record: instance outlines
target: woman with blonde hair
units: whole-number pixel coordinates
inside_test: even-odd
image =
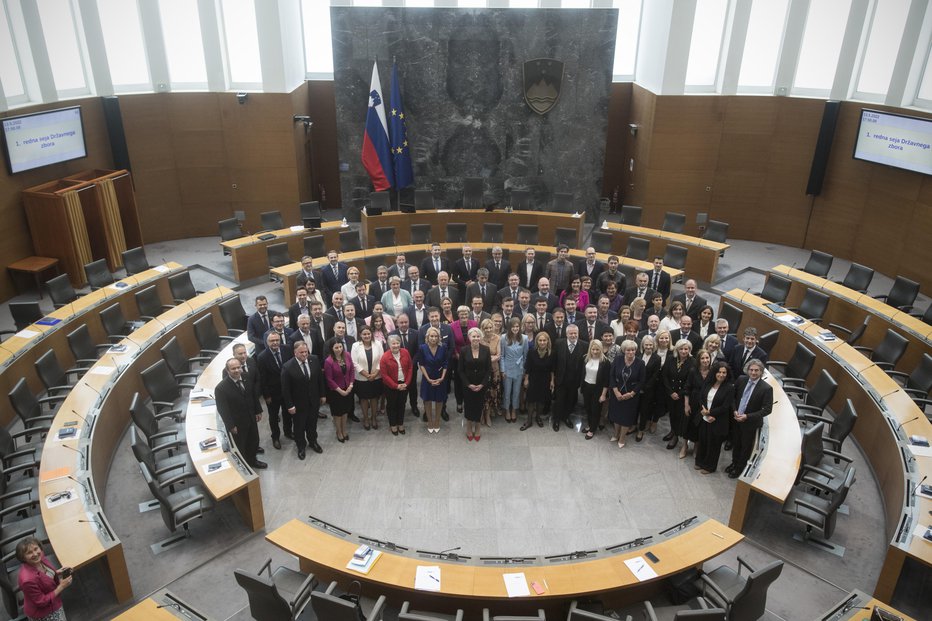
[[[521,331],[520,320],[514,316],[509,322],[505,334],[500,337],[500,368],[503,378],[503,406],[507,422],[515,422],[520,403],[520,389],[523,378],[526,359],[528,351],[528,338]]]
[[[540,427],[544,427],[540,416],[552,399],[554,384],[555,359],[549,334],[545,331],[541,331],[535,337],[535,346],[529,350],[525,363],[523,382],[526,392],[527,422],[521,426],[521,430],[525,431],[535,423]]]
[[[481,422],[490,428],[492,417],[499,416],[502,393],[502,378],[500,370],[500,335],[494,331],[494,322],[490,319],[484,319],[479,326],[482,333],[482,344],[489,348],[492,365],[492,374],[486,396]]]
[[[359,399],[363,416],[363,426],[365,430],[378,429],[377,413],[379,400],[382,395],[382,384],[380,372],[380,363],[384,351],[381,343],[373,339],[372,327],[364,326],[359,330],[359,340],[352,344],[351,355],[356,374],[354,383],[355,393]]]
[[[587,440],[592,439],[599,426],[602,404],[606,402],[608,395],[610,363],[604,355],[601,341],[593,339],[590,343],[584,361],[584,373],[581,388],[584,399],[584,407],[587,417],[587,427],[584,432]]]
[[[448,394],[448,386],[446,380],[448,368],[448,356],[446,346],[442,343],[440,330],[431,326],[426,331],[424,343],[420,345],[419,351],[416,360],[422,375],[420,390],[420,395],[424,404],[429,433],[440,433],[440,413],[442,405],[446,402]]]

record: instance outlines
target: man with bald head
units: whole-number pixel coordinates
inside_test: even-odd
[[[259,443],[257,422],[261,417],[261,407],[257,397],[257,393],[248,387],[242,374],[242,364],[238,358],[234,357],[227,360],[223,379],[217,385],[214,391],[217,410],[222,419],[227,430],[246,462],[255,469],[266,469],[267,464],[258,460],[256,456]]]

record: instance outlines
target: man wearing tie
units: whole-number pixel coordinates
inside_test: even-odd
[[[519,277],[519,283],[533,293],[537,291],[538,282],[540,278],[544,276],[544,268],[541,263],[535,260],[536,252],[534,248],[530,247],[525,250],[525,259],[518,267],[516,271]]]
[[[331,307],[325,311],[325,314],[329,314],[336,320],[341,321],[345,321],[344,312],[344,298],[342,292],[338,291],[332,294],[331,303]]]
[[[594,340],[601,340],[601,336],[603,329],[608,328],[608,326],[599,322],[597,317],[598,313],[597,309],[594,305],[590,305],[585,309],[583,319],[578,323],[580,339],[590,342]]]
[[[497,294],[497,289],[489,280],[489,270],[486,268],[479,268],[476,273],[476,281],[470,284],[466,289],[466,299],[471,302],[474,297],[480,297],[482,301],[482,308],[484,312],[491,313],[495,305]]]
[[[284,316],[280,313],[276,312],[272,312],[268,314],[271,315],[272,327],[270,331],[263,335],[263,340],[267,341],[268,335],[274,332],[278,334],[283,344],[287,343],[293,331],[291,328],[285,327],[285,323]]]
[[[321,288],[323,295],[330,297],[336,292],[340,291],[341,287],[348,281],[348,271],[349,267],[346,263],[339,261],[339,255],[334,249],[327,253],[328,265],[321,268],[320,272],[321,280]]]
[[[359,338],[359,331],[363,325],[365,325],[364,321],[356,317],[356,308],[352,302],[345,302],[343,308],[344,318],[343,322],[346,327],[346,334],[356,340]]]
[[[425,292],[418,290],[412,295],[414,303],[407,311],[409,319],[409,323],[412,328],[417,330],[428,321],[428,309],[425,303]]]
[[[578,400],[578,393],[584,373],[587,345],[579,339],[579,327],[571,324],[566,327],[566,338],[557,341],[554,349],[556,366],[554,376],[555,389],[552,422],[553,431],[559,431],[561,418],[568,428],[572,428],[573,424],[571,418]]]
[[[716,319],[715,327],[716,331],[722,343],[720,349],[726,362],[730,361],[734,349],[738,346],[738,342],[737,338],[729,333],[730,326],[728,320],[723,318]]]
[[[435,242],[431,246],[430,255],[423,260],[420,271],[426,279],[435,284],[438,282],[438,277],[441,272],[449,273],[451,270],[450,260],[441,256],[441,248],[440,244]]]
[[[333,336],[333,331],[336,320],[332,315],[323,312],[323,305],[319,302],[311,302],[311,321],[310,326],[311,330],[317,332],[320,336],[321,341],[325,342]]]
[[[309,316],[311,312],[309,303],[307,290],[303,287],[299,287],[296,292],[296,302],[289,309],[289,326],[294,330],[297,326],[298,317],[302,315]]]
[[[707,305],[706,299],[697,294],[697,282],[693,279],[687,279],[684,284],[684,293],[678,295],[673,297],[673,301],[679,301],[684,304],[685,313],[691,317],[694,322],[698,322],[702,308]]]
[[[408,271],[411,266],[406,263],[406,255],[402,253],[396,255],[395,263],[390,267],[388,269],[388,277],[397,276],[403,281],[408,277]]]
[[[551,321],[545,328],[549,335],[552,343],[556,343],[560,339],[566,338],[566,331],[565,312],[562,308],[558,307],[552,311],[552,316]]]
[[[264,336],[272,327],[271,320],[269,314],[268,301],[266,296],[260,295],[255,298],[255,304],[256,312],[249,317],[247,324],[247,332],[248,340],[254,344],[257,352],[261,352],[265,347]]]
[[[654,294],[654,291],[648,287],[649,281],[648,273],[642,272],[637,274],[635,281],[635,286],[627,289],[624,295],[624,303],[629,306],[636,298],[643,298],[648,305]]]
[[[431,284],[427,280],[419,278],[420,271],[417,266],[410,266],[408,269],[408,279],[402,282],[402,288],[410,293],[413,298],[417,291],[421,291],[426,295],[427,291],[431,288]]]
[[[262,415],[261,402],[260,381],[257,361],[254,357],[249,355],[245,344],[238,343],[232,348],[233,356],[241,363],[241,375],[247,392],[251,397],[256,405],[256,413],[252,423],[255,428],[256,443],[254,451],[258,454],[264,454],[265,450],[259,445],[259,435],[258,424],[261,420]],[[261,469],[265,466],[254,466]],[[258,459],[255,463],[259,464]]]
[[[281,431],[279,426],[280,416],[282,412],[281,369],[291,353],[283,349],[280,337],[277,333],[270,333],[268,339],[268,347],[261,352],[257,357],[260,391],[265,402],[269,416],[269,425],[274,448],[281,449],[280,437]],[[293,439],[291,416],[285,416],[281,423],[286,438]]]
[[[555,308],[559,305],[559,299],[550,290],[550,284],[548,278],[542,277],[538,280],[537,291],[532,297],[530,302],[536,306],[537,300],[545,300],[547,303],[547,312],[552,313]]]
[[[504,299],[511,299],[516,305],[518,302],[518,295],[521,289],[519,282],[519,278],[518,274],[513,273],[508,276],[508,285],[497,292],[498,299],[497,304],[498,308],[502,308]]]
[[[225,376],[217,385],[214,392],[216,399],[216,406],[225,426],[246,462],[252,467],[258,469],[267,468],[267,464],[258,460],[256,454],[259,442],[256,422],[261,415],[261,408],[255,393],[248,388],[242,374],[242,366],[239,360],[234,357],[226,361]]]
[[[489,271],[488,279],[496,291],[506,286],[508,276],[511,272],[511,266],[509,261],[503,258],[503,249],[499,246],[494,246],[491,252],[492,258],[486,261],[485,268]]]
[[[757,432],[762,426],[763,418],[771,413],[773,402],[773,388],[762,378],[764,370],[764,362],[756,358],[751,358],[747,364],[747,375],[738,379],[735,390],[736,400],[733,414],[734,428],[732,439],[732,463],[726,470],[730,479],[738,478],[742,473],[753,450]]]
[[[396,329],[388,334],[401,337],[401,348],[407,349],[413,360],[417,354],[419,349],[417,331],[411,328],[409,319],[406,314],[399,314],[396,318]],[[418,406],[418,393],[416,377],[418,371],[415,364],[414,374],[408,388],[408,395],[413,416],[418,419],[421,415]]]
[[[375,300],[380,300],[384,294],[390,290],[390,285],[388,280],[389,276],[387,267],[383,265],[378,265],[376,272],[377,278],[369,285],[367,293],[372,296]]]
[[[292,419],[298,458],[304,461],[306,446],[318,454],[323,452],[317,440],[317,424],[320,405],[326,403],[324,378],[318,357],[309,354],[308,349],[304,342],[299,342],[294,345],[293,358],[283,365],[281,376],[283,405]]]
[[[739,377],[744,374],[744,368],[751,359],[756,359],[766,364],[769,355],[762,348],[757,345],[757,330],[753,327],[747,327],[743,333],[743,346],[737,346],[733,349],[729,363],[734,377]]]
[[[427,306],[440,308],[443,298],[450,298],[454,312],[460,304],[460,296],[457,288],[449,284],[449,276],[447,272],[441,271],[437,276],[437,286],[433,287],[428,293],[426,300]]]
[[[477,272],[480,266],[477,260],[473,259],[471,246],[465,244],[462,249],[463,256],[454,263],[453,268],[453,279],[460,290],[464,291],[477,279]]]
[[[311,321],[309,317],[305,316],[301,316],[298,320],[297,329],[293,332],[289,338],[288,346],[293,350],[294,344],[300,341],[304,342],[308,347],[311,354],[321,358],[324,356],[323,351],[323,345],[324,341],[320,339],[320,331],[311,331]]]
[[[316,283],[316,277],[312,266],[313,262],[312,257],[308,256],[304,256],[301,260],[302,268],[296,279],[296,286],[300,288],[306,286],[307,282],[311,281]]]
[[[373,307],[377,300],[374,296],[367,293],[366,287],[365,283],[360,282],[356,288],[356,297],[351,301],[356,311],[355,316],[361,319],[366,319],[372,315]]]
[[[534,314],[536,326],[536,333],[546,329],[547,324],[551,321],[552,317],[547,308],[547,301],[543,298],[537,298],[535,302],[535,309]]]
[[[490,314],[483,309],[483,298],[478,295],[474,295],[471,300],[471,308],[469,316],[470,320],[475,321],[479,325],[483,320],[492,318]]]
[[[670,294],[672,285],[670,275],[663,270],[664,264],[663,257],[657,256],[653,258],[654,270],[649,275],[649,287],[663,296],[663,303],[665,307]]]

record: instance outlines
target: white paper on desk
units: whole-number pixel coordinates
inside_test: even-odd
[[[913,532],[913,536],[924,540],[928,543],[932,543],[924,539],[924,535],[928,529],[932,529],[932,526],[923,525],[919,523],[915,528]]]
[[[96,365],[91,368],[89,373],[95,375],[104,375],[108,376],[112,374],[117,368],[113,366],[108,366]]]
[[[207,475],[214,474],[222,471],[231,467],[231,463],[228,459],[224,459],[219,461],[208,463],[203,466],[204,473]],[[211,470],[212,466],[215,469]]]
[[[162,273],[167,272],[171,269],[166,265],[158,265],[152,268],[152,269],[156,271]]]
[[[414,588],[417,590],[432,591],[440,591],[441,587],[440,576],[440,566],[417,566],[416,571],[416,575]]]
[[[910,451],[917,457],[932,457],[932,447],[927,447],[915,445],[909,445]]]
[[[32,338],[39,335],[40,332],[33,330],[27,329],[23,329],[16,333],[14,336],[27,339]]]
[[[304,226],[300,225],[296,225],[289,227],[290,231],[295,232],[303,231],[304,230]]]
[[[502,575],[505,583],[507,594],[509,598],[518,597],[525,597],[530,596],[530,592],[525,575],[522,571],[521,573],[507,573]]]
[[[785,313],[787,314],[782,314],[777,318],[782,322],[794,325],[799,325],[805,322],[803,318],[791,313]]]
[[[922,492],[921,485],[916,485],[915,495],[921,498],[932,500],[932,495],[926,494]]]
[[[642,581],[654,578],[656,578],[658,575],[648,563],[645,557],[638,556],[624,561],[625,564],[634,575],[638,581]]]

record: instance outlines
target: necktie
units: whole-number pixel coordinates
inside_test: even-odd
[[[239,388],[241,392],[245,393],[245,389],[244,384],[242,381],[243,380],[240,380],[236,382],[238,387]]]
[[[441,300],[444,298],[448,297],[447,292],[448,291],[444,288],[442,288],[440,294],[440,298]]]
[[[266,330],[270,329],[270,324],[268,318],[268,316],[264,314],[263,316],[262,314],[262,319],[265,326]]]
[[[485,285],[483,285],[480,287],[481,295],[483,298],[484,299],[486,294],[486,290]]]
[[[338,310],[337,312],[339,320],[342,321],[344,321],[344,315],[342,310]]]
[[[738,411],[739,413],[744,414],[750,397],[757,382],[749,381],[743,393],[739,404]]]
[[[243,373],[248,373],[248,368],[246,364],[244,362],[242,370]]]
[[[745,348],[744,353],[743,359],[743,363],[745,364],[748,362],[751,353],[749,349]]]
[[[410,292],[413,297],[415,290],[416,292],[416,281],[410,281]]]
[[[435,269],[435,270],[438,274],[440,271],[440,263],[439,259],[435,259],[434,263]]]
[[[688,298],[686,300],[685,310],[688,311],[690,308],[692,303],[692,299]]]
[[[516,289],[512,289],[512,299],[516,301],[517,301],[517,291]]]
[[[575,344],[573,343],[569,343],[568,345],[569,353],[571,354],[573,353],[575,348]]]
[[[471,269],[471,260],[467,259],[465,262],[467,273],[468,274]]]
[[[366,304],[366,300],[365,297],[361,296],[361,302],[362,310],[365,312],[367,308]]]
[[[276,364],[279,369],[282,365],[279,351],[275,351],[273,354]]]
[[[659,283],[659,272],[655,271],[654,274],[653,283],[652,287],[656,290],[658,289]]]
[[[336,266],[333,266],[333,271],[335,278],[339,278],[339,275],[338,266],[334,265]]]
[[[542,330],[544,327],[544,318],[543,316],[539,316],[538,319],[538,328]]]
[[[588,331],[589,335],[589,339],[591,342],[594,338],[594,325],[590,324],[589,327]]]
[[[638,298],[642,298],[645,296],[645,292],[644,289],[640,288],[639,287],[637,296]]]
[[[309,370],[306,361],[302,363],[302,370],[305,377],[305,378],[309,379],[310,377]]]
[[[496,270],[499,271],[501,270],[501,266],[500,262],[496,261],[495,266],[496,266]]]
[[[403,348],[407,348],[407,341],[406,334],[404,333],[401,334],[402,346]]]

